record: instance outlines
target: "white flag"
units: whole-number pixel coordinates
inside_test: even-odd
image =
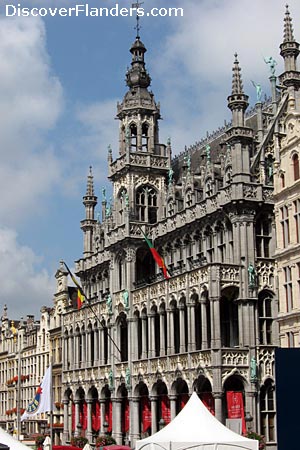
[[[29,404],[25,411],[21,417],[21,421],[31,418],[40,413],[52,411],[51,400],[51,384],[52,370],[51,366],[49,366],[41,383],[37,390],[34,398]]]

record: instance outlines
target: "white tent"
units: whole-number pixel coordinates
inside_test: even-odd
[[[237,450],[241,449],[258,450],[258,441],[246,438],[235,433],[227,428],[214,417],[203,404],[196,393],[194,392],[190,399],[180,413],[166,426],[162,430],[147,438],[136,442],[136,450],[181,450],[185,449],[202,450]]]
[[[0,443],[3,444],[7,445],[12,450],[28,450],[28,447],[17,440],[5,431],[0,427]]]

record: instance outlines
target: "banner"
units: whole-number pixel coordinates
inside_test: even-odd
[[[243,434],[246,433],[246,426],[245,421],[244,408],[243,397],[242,392],[228,391],[227,390],[226,396],[227,402],[227,406],[228,418],[231,419],[242,419],[242,430]]]
[[[128,398],[124,398],[126,399],[123,399],[122,418],[122,431],[123,433],[127,433],[129,430],[130,414],[129,403]]]
[[[92,406],[92,429],[94,432],[98,432],[100,429],[101,424],[100,411],[100,405],[99,400],[94,400]]]
[[[151,424],[151,406],[150,402],[149,397],[143,397],[141,398],[142,418],[142,430],[144,433],[148,431],[149,430],[150,432]]]
[[[170,408],[170,401],[168,396],[167,395],[163,395],[161,401],[161,415],[165,422],[165,424],[166,424],[170,423],[171,419]]]
[[[40,385],[37,390],[34,399],[29,404],[25,411],[21,417],[21,421],[30,419],[40,413],[52,411],[51,398],[51,384],[52,370],[51,366],[49,366]]]
[[[111,432],[112,430],[112,403],[110,399],[107,399],[105,405],[105,420],[108,424],[108,427],[107,432]]]
[[[200,393],[200,398],[203,403],[212,415],[215,415],[215,412],[214,399],[212,395],[212,393],[208,392],[204,393]]]
[[[184,407],[188,401],[189,399],[189,395],[187,394],[180,394],[180,410],[184,408]]]

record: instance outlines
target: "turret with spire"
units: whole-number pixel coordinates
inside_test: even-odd
[[[158,120],[161,118],[160,113],[159,104],[156,104],[153,93],[148,90],[151,83],[151,78],[145,67],[145,54],[147,50],[145,46],[141,40],[138,32],[135,40],[130,49],[132,55],[131,66],[127,71],[126,76],[126,83],[129,88],[121,104],[118,105],[117,117],[121,120],[120,124],[119,151],[121,155],[130,152],[137,152],[152,153],[161,155],[162,148],[159,144],[158,127]]]
[[[243,127],[244,125],[244,114],[248,106],[248,96],[244,94],[243,89],[243,85],[241,75],[241,70],[239,64],[238,57],[237,53],[235,53],[235,59],[232,71],[233,71],[232,82],[232,90],[231,94],[228,98],[228,106],[232,113],[232,127],[238,127],[236,126]]]
[[[250,181],[250,149],[253,138],[251,129],[245,126],[245,112],[248,106],[248,96],[244,93],[240,67],[237,55],[236,53],[233,67],[232,86],[231,95],[228,96],[228,106],[232,113],[232,127],[227,132],[227,144],[231,150],[232,162],[232,179],[237,182],[241,181],[245,182]]]
[[[89,173],[87,179],[87,185],[86,194],[83,198],[83,203],[85,207],[85,219],[81,221],[81,228],[84,234],[84,251],[85,257],[92,253],[92,245],[93,229],[96,222],[94,215],[95,207],[97,204],[97,196],[94,195],[94,184],[93,180],[92,167],[90,167]]]
[[[286,87],[293,86],[299,88],[300,84],[300,74],[297,70],[297,58],[299,54],[299,43],[295,40],[294,35],[292,23],[292,19],[290,14],[288,5],[286,5],[286,9],[284,21],[284,34],[283,41],[280,46],[280,53],[284,60],[284,73],[280,77],[280,83]]]

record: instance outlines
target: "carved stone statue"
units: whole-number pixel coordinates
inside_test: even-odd
[[[252,80],[251,81],[253,85],[256,89],[257,101],[258,102],[260,103],[262,98],[262,89],[260,84],[256,83]]]
[[[106,190],[103,186],[102,191],[102,202],[106,202]]]
[[[191,158],[189,153],[188,155],[184,156],[184,161],[187,167],[187,173],[190,174],[191,168]]]
[[[253,356],[251,359],[250,366],[250,377],[251,381],[253,381],[257,379],[257,365],[256,360]]]
[[[273,58],[271,55],[270,57],[264,58],[265,63],[270,66],[269,67],[272,77],[273,76],[275,75],[275,73],[277,63]]]
[[[125,383],[128,388],[130,386],[130,382],[131,376],[129,367],[127,367],[125,374]]]
[[[127,308],[129,307],[129,294],[127,290],[126,289],[123,293],[123,299],[124,307]]]
[[[173,182],[173,178],[174,172],[172,168],[170,168],[168,172],[168,186],[171,186]]]
[[[207,144],[205,147],[206,151],[207,162],[210,163],[211,157],[211,149],[210,145]]]
[[[248,270],[248,277],[249,287],[254,287],[256,284],[256,279],[255,268],[252,263],[249,263]]]
[[[110,370],[108,376],[108,381],[109,389],[112,390],[113,388],[113,374],[112,370]]]
[[[112,313],[112,299],[110,293],[107,297],[106,304],[109,315],[110,314]]]

